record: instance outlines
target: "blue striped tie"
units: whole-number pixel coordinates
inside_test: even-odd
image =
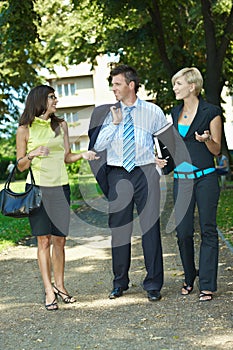
[[[134,107],[135,106],[131,107],[126,107],[125,109],[127,112],[127,114],[124,121],[123,142],[123,167],[129,172],[130,172],[134,169],[135,165],[135,146],[134,129],[133,118],[132,120],[131,112]]]

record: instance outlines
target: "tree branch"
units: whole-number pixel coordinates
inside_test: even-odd
[[[159,3],[155,0],[152,1],[153,8],[149,8],[149,12],[152,20],[152,23],[155,29],[155,38],[156,38],[161,59],[169,75],[171,75],[174,73],[171,62],[170,61],[168,57],[166,49],[165,40],[162,22],[159,8],[158,4]]]

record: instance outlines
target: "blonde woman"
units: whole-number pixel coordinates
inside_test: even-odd
[[[205,101],[201,96],[201,92],[203,84],[203,79],[199,70],[194,67],[181,69],[172,78],[173,91],[177,100],[182,103],[172,109],[173,124],[181,136],[190,155],[191,163],[182,160],[182,154],[181,150],[177,149],[177,160],[176,167],[174,171],[174,193],[176,220],[176,227],[179,251],[184,271],[185,277],[184,283],[181,290],[181,295],[187,295],[192,292],[195,278],[199,273],[199,301],[203,302],[212,300],[213,294],[217,289],[218,245],[218,235],[216,225],[216,215],[219,196],[219,189],[218,178],[215,170],[214,157],[220,153],[221,143],[221,108]],[[201,238],[199,260],[199,269],[195,266],[194,243],[194,212],[196,204],[198,209],[201,234]],[[178,196],[182,199],[177,201]]]

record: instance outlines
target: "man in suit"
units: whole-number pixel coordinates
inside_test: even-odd
[[[156,301],[161,299],[161,290],[163,283],[163,265],[159,218],[160,212],[160,196],[159,175],[155,166],[154,143],[153,134],[167,124],[163,111],[155,104],[140,100],[137,96],[139,85],[139,78],[134,68],[126,65],[121,65],[111,70],[112,89],[118,102],[116,104],[100,106],[94,109],[91,119],[89,133],[90,140],[89,149],[95,149],[101,159],[91,164],[95,176],[108,200],[109,206],[109,225],[112,235],[112,264],[114,277],[113,282],[113,289],[109,296],[111,300],[122,296],[123,292],[128,289],[129,281],[129,272],[131,256],[131,239],[133,228],[133,214],[135,204],[142,232],[142,244],[146,271],[146,275],[143,282],[143,287],[147,294],[149,301]]]

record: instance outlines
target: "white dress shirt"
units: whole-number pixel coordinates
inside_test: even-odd
[[[141,100],[138,97],[133,106],[137,107],[133,109],[131,113],[133,120],[134,126],[136,153],[136,166],[140,166],[153,163],[155,162],[153,134],[167,124],[166,118],[161,108],[155,104]],[[107,150],[107,164],[109,165],[122,167],[123,161],[123,121],[127,113],[124,107],[128,107],[121,102],[121,107],[123,118],[122,122],[115,126],[112,121],[112,114],[109,112],[102,126],[94,146],[95,152]]]

